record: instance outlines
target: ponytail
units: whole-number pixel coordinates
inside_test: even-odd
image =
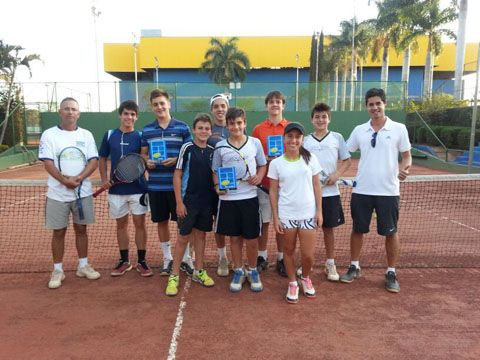
[[[307,165],[308,165],[309,162],[311,157],[311,153],[301,145],[299,151],[300,154]]]

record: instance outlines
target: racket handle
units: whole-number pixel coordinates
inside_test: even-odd
[[[92,196],[94,197],[92,198],[96,198],[99,195],[106,190],[107,189],[105,189],[102,187],[99,188],[99,189],[94,192]]]

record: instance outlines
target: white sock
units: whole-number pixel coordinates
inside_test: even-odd
[[[283,260],[283,252],[277,252],[277,259],[278,261]]]
[[[388,273],[390,271],[394,272],[395,274],[396,272],[394,267],[387,267],[386,273]]]
[[[187,246],[184,253],[182,261],[187,263],[190,264],[191,260],[190,252],[190,248],[188,244]]]
[[[288,283],[291,285],[298,286],[298,285],[297,281],[292,282]]]
[[[335,265],[334,259],[327,259],[326,262],[326,264],[331,265]]]
[[[61,263],[54,263],[54,270],[63,271],[63,264]]]
[[[86,257],[84,258],[79,258],[79,263],[78,268],[82,268],[88,264],[88,258]]]
[[[170,243],[169,241],[167,242],[162,242],[160,243],[161,245],[164,260],[172,260],[173,258],[171,252]]]
[[[201,270],[194,269],[194,273],[192,273],[196,276],[200,275],[199,274],[199,271]]]
[[[355,266],[358,270],[360,268],[359,263],[359,261],[351,261],[351,265],[355,265]]]
[[[244,273],[244,269],[241,267],[239,268],[235,268],[234,271],[242,271],[242,273]]]
[[[226,247],[222,247],[224,248],[217,248],[217,252],[219,256],[219,258],[226,258]]]
[[[267,250],[264,250],[260,251],[259,249],[258,253],[258,257],[259,256],[263,257],[264,260],[267,260],[268,256],[267,254]]]

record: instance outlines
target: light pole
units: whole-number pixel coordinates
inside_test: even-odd
[[[96,67],[97,88],[98,108],[99,113],[101,110],[100,94],[99,73],[98,49],[97,34],[96,19],[100,16],[101,12],[96,10],[95,6],[92,6],[91,8],[94,24],[95,49]]]
[[[296,79],[295,104],[295,111],[298,111],[299,92],[299,55],[297,52],[295,59],[296,57]]]
[[[137,49],[138,45],[137,42],[137,38],[135,34],[133,33],[132,32],[134,40],[133,44],[134,56],[134,66],[135,86],[135,96],[137,105],[139,105],[138,90],[138,82],[137,63]]]
[[[157,57],[155,55],[154,59],[155,63],[155,69],[156,67],[155,74],[155,79],[156,87],[158,90],[158,78],[159,66],[159,62]]]
[[[352,51],[351,58],[352,56],[351,63],[351,75],[350,104],[350,111],[354,110],[355,92],[355,87],[354,89],[356,78],[356,69],[355,48],[355,29],[356,21],[355,4],[355,0],[353,0],[353,13],[354,15],[352,21]]]
[[[317,102],[318,84],[318,74],[319,68],[318,70],[319,56],[319,41],[320,37],[318,32],[316,32],[316,62],[315,81],[315,102]]]
[[[480,41],[478,45],[477,61],[476,76],[476,80],[474,98],[474,104],[472,112],[471,130],[470,135],[469,151],[468,162],[468,173],[471,173],[473,160],[474,151],[475,129],[477,116],[478,96],[479,87],[480,65]]]

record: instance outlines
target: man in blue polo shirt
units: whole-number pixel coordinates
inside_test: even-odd
[[[112,187],[107,174],[107,160],[110,155],[111,163],[110,179],[120,159],[130,153],[140,153],[141,145],[141,133],[133,128],[138,116],[138,106],[134,101],[128,100],[121,103],[118,110],[120,121],[120,127],[106,132],[103,138],[99,153],[99,170],[102,182],[102,187],[109,190],[108,202],[111,218],[116,219],[117,229],[117,238],[120,254],[120,259],[116,267],[112,270],[111,275],[115,277],[123,275],[132,269],[129,257],[129,245],[128,224],[129,213],[132,213],[132,217],[135,228],[135,240],[137,247],[138,262],[136,269],[143,278],[154,275],[145,260],[147,235],[145,224],[145,216],[149,208],[140,203],[140,197],[145,191],[145,177],[131,183],[121,184]]]
[[[147,160],[147,167],[149,171],[149,177],[147,186],[149,197],[152,221],[158,224],[158,233],[163,253],[163,264],[160,275],[170,275],[173,260],[170,247],[169,220],[177,221],[176,202],[173,187],[173,175],[181,146],[192,139],[188,125],[183,122],[171,117],[170,112],[171,107],[168,93],[164,90],[156,89],[150,93],[150,104],[156,118],[153,122],[145,126],[142,133],[141,153]],[[166,150],[166,160],[155,161],[149,158],[149,149],[152,143],[159,140],[164,140]],[[191,261],[187,261],[189,255],[188,246],[181,269],[191,275],[193,271]]]

